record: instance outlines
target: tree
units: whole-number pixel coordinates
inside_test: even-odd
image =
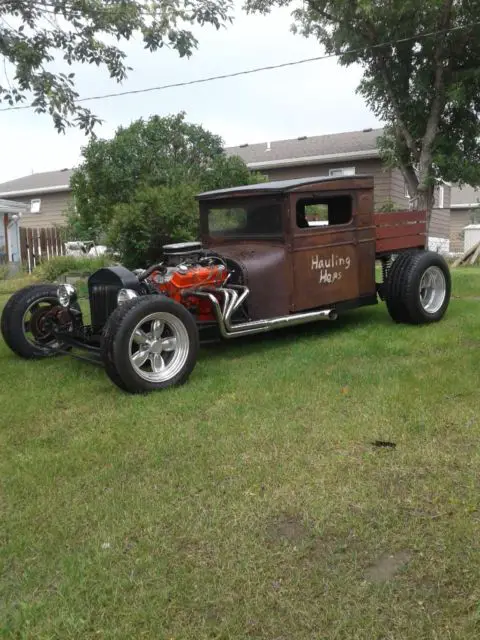
[[[85,63],[106,66],[111,77],[120,82],[125,79],[129,69],[126,65],[125,54],[114,42],[140,35],[147,49],[154,51],[165,46],[177,50],[180,56],[190,56],[197,45],[197,40],[188,26],[210,24],[218,28],[230,19],[231,0],[180,0],[172,2],[155,0],[0,0],[0,56],[13,67],[13,78],[6,77],[6,86],[0,85],[0,100],[12,106],[30,100],[36,112],[51,114],[57,131],[64,131],[65,127],[74,124],[89,132],[98,120],[88,109],[78,104],[74,81],[75,73],[54,73],[51,64],[60,53],[67,65]]]
[[[379,146],[387,162],[401,169],[410,193],[417,207],[431,211],[435,183],[441,180],[480,185],[480,31],[478,3],[473,0],[337,0],[308,0],[293,12],[295,22],[293,30],[318,39],[328,53],[338,54],[341,65],[361,64],[365,72],[358,89],[374,112],[386,125]],[[267,13],[274,7],[290,5],[292,0],[247,0],[247,11]]]
[[[111,140],[92,138],[82,150],[83,160],[70,179],[77,212],[70,221],[82,224],[84,236],[96,237],[108,229],[116,205],[133,202],[137,190],[147,187],[171,187],[183,184],[194,185],[198,191],[245,184],[259,179],[251,174],[241,158],[224,156],[222,139],[198,125],[186,122],[184,112],[166,117],[153,116],[148,120],[139,119],[127,127],[120,127]]]
[[[115,205],[107,236],[108,244],[121,254],[124,266],[131,268],[140,268],[153,264],[161,259],[163,245],[169,242],[194,240],[198,235],[198,207],[194,197],[197,190],[195,185],[180,184],[175,186],[144,187],[136,191],[131,202]]]
[[[99,240],[107,238],[112,247],[120,252],[126,264],[140,266],[160,258],[162,245],[169,241],[188,240],[198,236],[198,207],[194,197],[197,193],[224,187],[238,186],[263,180],[262,176],[250,173],[245,163],[238,157],[229,157],[224,154],[222,139],[198,125],[186,122],[184,113],[165,117],[154,116],[147,120],[137,120],[128,127],[120,127],[111,140],[91,139],[82,151],[83,161],[73,174],[71,184],[76,211],[69,214],[70,228],[85,239]]]

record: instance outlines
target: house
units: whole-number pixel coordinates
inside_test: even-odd
[[[20,240],[19,223],[26,207],[24,204],[4,199],[0,199],[0,264],[9,263],[20,263]]]
[[[480,224],[480,189],[466,185],[462,187],[452,186],[451,195],[450,235],[450,246],[452,252],[462,252],[464,249],[464,228],[468,225],[475,222]]]
[[[261,172],[271,180],[308,177],[365,174],[373,175],[375,206],[377,210],[393,206],[399,210],[410,209],[410,201],[404,179],[399,169],[386,166],[381,160],[377,145],[377,141],[383,130],[370,128],[358,131],[316,136],[301,136],[297,138],[256,144],[245,144],[225,149],[227,155],[239,155],[251,170]],[[65,224],[65,213],[73,199],[69,183],[73,170],[64,170],[34,174],[0,184],[0,197],[25,205],[26,209],[20,220],[21,226],[35,228],[47,227]],[[430,226],[429,247],[447,253],[450,249],[450,214],[451,184],[444,183],[436,188],[435,203]]]
[[[69,183],[73,171],[68,169],[33,174],[0,184],[0,199],[6,199],[10,202],[22,205],[23,212],[19,222],[21,226],[33,228],[50,227],[65,224],[65,213],[71,201],[71,191]]]
[[[267,176],[269,180],[279,180],[305,177],[368,174],[374,177],[374,197],[376,210],[392,205],[400,210],[409,209],[410,202],[403,175],[399,169],[387,167],[381,160],[377,145],[377,139],[382,133],[382,129],[369,129],[358,131],[317,136],[301,136],[297,138],[256,144],[244,144],[226,149],[227,154],[240,156],[252,171],[258,171]],[[429,244],[432,249],[449,252],[450,185],[444,183],[437,188],[434,208],[430,225]]]

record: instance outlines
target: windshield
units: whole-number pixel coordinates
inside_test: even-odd
[[[208,208],[208,228],[210,236],[214,237],[251,236],[282,236],[282,208],[280,203],[260,203],[258,201],[250,203],[244,203],[240,206],[216,206]]]

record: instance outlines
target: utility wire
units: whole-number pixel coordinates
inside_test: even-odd
[[[218,80],[248,75],[265,71],[268,71],[338,57],[345,55],[354,54],[409,42],[414,40],[418,40],[442,34],[446,35],[450,33],[462,30],[474,28],[480,26],[480,22],[475,22],[468,25],[461,25],[447,29],[434,31],[425,33],[420,33],[393,41],[384,42],[379,44],[358,48],[346,50],[341,53],[334,53],[287,62],[244,70],[240,71],[175,83],[161,85],[145,88],[133,90],[128,90],[75,99],[75,103],[119,97],[129,95],[139,94],[205,83]],[[20,105],[0,109],[0,112],[17,110],[34,109],[33,105]]]

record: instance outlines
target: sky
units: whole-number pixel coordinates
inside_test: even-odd
[[[112,137],[117,127],[156,114],[162,116],[185,111],[187,120],[201,125],[222,137],[227,146],[325,134],[381,126],[355,90],[361,78],[361,68],[354,66],[347,68],[339,66],[334,58],[285,68],[191,86],[89,102],[88,107],[104,121],[95,129],[97,136],[105,138]],[[86,65],[76,69],[76,87],[81,97],[184,81],[322,55],[324,51],[317,41],[290,33],[291,18],[289,9],[277,9],[268,16],[247,16],[238,8],[233,25],[218,31],[211,26],[196,30],[199,46],[190,59],[180,58],[176,52],[165,49],[150,54],[138,41],[121,44],[128,55],[127,62],[133,69],[121,85],[110,79],[105,70]],[[56,133],[50,117],[26,110],[0,113],[1,148],[0,161],[0,183],[33,173],[73,167],[81,162],[81,148],[89,142],[84,133],[70,128],[65,135]]]

